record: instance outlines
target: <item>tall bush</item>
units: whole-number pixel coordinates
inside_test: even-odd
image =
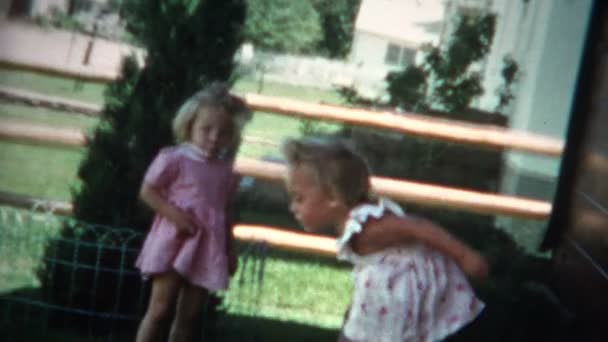
[[[428,48],[424,62],[420,65],[410,65],[404,70],[389,74],[387,78],[391,104],[407,110],[413,110],[431,108],[441,109],[447,112],[458,112],[468,109],[472,101],[477,97],[483,94],[484,90],[481,84],[481,74],[476,68],[476,64],[482,61],[489,51],[493,39],[496,17],[491,14],[480,14],[476,15],[461,15],[456,18],[456,27],[445,48],[436,47]]]

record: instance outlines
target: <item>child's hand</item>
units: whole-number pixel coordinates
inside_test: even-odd
[[[461,266],[464,272],[472,278],[477,279],[483,279],[487,277],[489,273],[489,267],[484,257],[478,253],[473,251],[471,251],[464,254],[461,260]]]
[[[180,233],[188,234],[189,235],[194,234],[195,230],[195,226],[194,221],[189,213],[181,210],[175,207],[172,207],[168,214],[168,219],[173,222]]]

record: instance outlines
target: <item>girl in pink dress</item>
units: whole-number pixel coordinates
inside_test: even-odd
[[[170,332],[170,341],[190,341],[193,330],[193,324],[202,307],[208,292],[227,288],[229,277],[236,267],[236,254],[232,248],[232,231],[227,213],[237,186],[238,178],[233,172],[233,160],[239,145],[242,127],[250,115],[243,101],[230,94],[227,87],[220,83],[213,83],[204,90],[197,93],[185,102],[179,110],[173,122],[173,129],[178,145],[162,149],[147,170],[141,187],[140,198],[157,213],[136,263],[143,276],[152,280],[152,289],[147,310],[138,330],[136,341],[157,341],[163,334],[162,327],[167,319],[174,315]]]
[[[453,333],[474,319],[485,306],[474,294],[465,274],[475,277],[484,277],[488,270],[485,260],[478,254],[429,221],[404,214],[397,204],[387,199],[373,199],[370,195],[369,171],[363,159],[339,142],[318,142],[292,140],[285,143],[283,151],[289,164],[286,184],[291,198],[290,209],[306,230],[316,232],[334,226],[337,234],[338,258],[353,263],[353,294],[351,306],[346,318],[341,337],[341,341],[438,341]]]

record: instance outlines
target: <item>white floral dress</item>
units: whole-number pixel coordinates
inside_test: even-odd
[[[439,252],[418,243],[390,249],[364,256],[358,255],[351,250],[349,242],[353,235],[360,232],[369,217],[379,218],[388,212],[403,217],[403,211],[395,202],[381,198],[377,204],[366,204],[356,207],[351,211],[342,236],[338,238],[338,259],[346,260],[354,264],[353,277],[354,292],[351,307],[344,326],[343,335],[354,341],[438,341],[453,333],[474,319],[485,306],[475,295],[464,274],[454,262]]]

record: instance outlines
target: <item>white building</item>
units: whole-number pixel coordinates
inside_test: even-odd
[[[506,0],[493,0],[492,9],[497,15],[496,30],[490,54],[485,66],[484,85],[486,93],[478,102],[478,107],[487,110],[493,110],[497,104],[497,97],[495,91],[503,82],[501,75],[504,56],[511,56],[518,66],[520,73],[515,85],[514,99],[507,110],[510,120],[510,128],[564,139],[570,118],[570,112],[582,53],[593,1],[589,0],[516,1]],[[547,158],[517,153],[509,153],[506,159],[507,172],[503,184],[504,192],[514,193],[551,200],[560,162],[559,158]]]
[[[445,10],[445,0],[362,0],[356,20],[349,62],[355,65],[366,78],[377,82],[360,82],[370,84],[377,84],[376,89],[370,89],[369,92],[378,94],[384,92],[384,78],[388,72],[400,69],[415,61],[418,51],[426,44],[435,45],[439,43],[440,34],[443,27],[443,21]]]
[[[98,8],[102,8],[108,5],[109,0],[83,0],[79,1],[71,0],[0,0],[0,17],[36,17],[53,15],[59,13],[66,14],[78,11],[90,11]]]
[[[70,5],[70,0],[2,0],[0,6],[0,10],[3,16],[26,17],[32,17],[43,16],[58,13],[67,13]]]
[[[565,138],[568,125],[577,77],[593,1],[589,0],[452,0],[447,6],[446,17],[455,15],[457,11],[466,11],[476,8],[496,14],[496,29],[491,49],[482,66],[484,71],[483,86],[485,93],[473,106],[483,110],[494,111],[498,104],[497,90],[504,82],[501,74],[505,56],[510,56],[517,64],[519,73],[513,88],[514,99],[504,111],[509,117],[509,125],[511,129],[539,134],[561,139]],[[561,159],[539,156],[517,152],[508,152],[505,159],[501,192],[551,201],[553,197]],[[501,225],[512,226],[514,221],[507,219],[500,219]],[[518,222],[518,229],[522,229],[522,222]]]

